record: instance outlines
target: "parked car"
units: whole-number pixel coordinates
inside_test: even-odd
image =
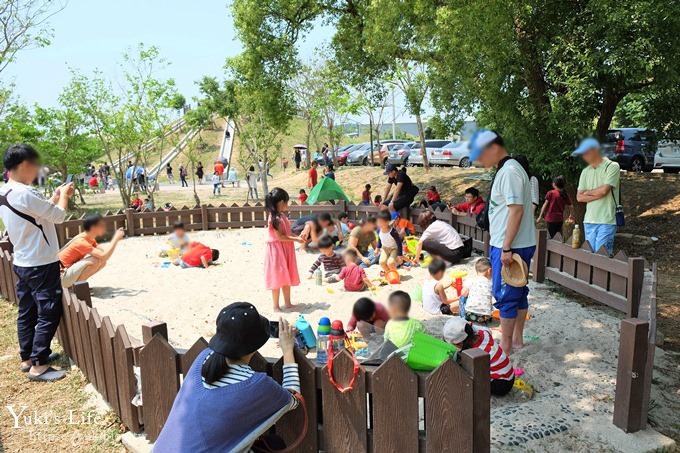
[[[603,152],[609,159],[617,161],[622,169],[636,172],[651,171],[654,166],[654,159],[657,148],[657,139],[655,130],[640,128],[620,128],[609,130],[602,146]]]
[[[347,162],[348,165],[368,165],[372,162],[371,158],[370,143],[365,143],[362,147],[352,151],[348,157]],[[373,159],[375,159],[374,165],[384,165],[385,162],[388,156],[389,149],[394,146],[403,142],[401,141],[397,142],[391,141],[385,141],[375,145],[373,155]]]
[[[654,169],[662,169],[666,173],[674,173],[676,174],[680,172],[680,142],[664,140],[659,142],[654,159]]]
[[[368,165],[369,162],[368,157],[370,153],[370,143],[365,143],[358,145],[353,149],[349,153],[346,160],[346,165]]]
[[[459,166],[463,168],[467,168],[471,166],[470,158],[469,143],[467,140],[462,142],[451,142],[439,149],[434,149],[431,157],[430,164],[440,166]]]
[[[391,149],[388,155],[387,160],[388,163],[399,165],[408,165],[409,156],[413,148],[416,144],[416,142],[408,142],[404,143],[398,144]]]
[[[390,152],[394,149],[409,141],[403,140],[386,140],[379,143],[377,153],[374,152],[374,159],[376,159],[375,165],[380,165],[384,166],[387,162],[389,157]]]
[[[445,140],[433,139],[431,140],[425,140],[425,144],[428,160],[431,163],[435,150],[439,150],[448,144],[451,143],[450,140]],[[409,156],[408,165],[413,166],[423,166],[423,161],[422,151],[420,148],[420,143],[416,142]]]
[[[336,152],[336,157],[338,165],[341,166],[346,164],[347,156],[348,156],[350,151],[357,145],[353,144],[348,144],[350,145],[345,145],[338,148]]]

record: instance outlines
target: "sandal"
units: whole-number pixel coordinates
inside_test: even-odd
[[[65,378],[66,372],[62,370],[57,370],[49,366],[44,372],[38,375],[35,375],[28,373],[28,379],[32,381],[43,382],[51,382],[59,380]]]
[[[61,357],[60,353],[54,352],[55,353],[52,353],[48,356],[47,365],[56,361]],[[31,365],[27,366],[21,366],[19,370],[23,373],[27,373],[30,371]]]

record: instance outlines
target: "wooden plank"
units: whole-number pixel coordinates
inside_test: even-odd
[[[295,452],[313,453],[317,453],[320,448],[318,441],[318,432],[316,428],[319,423],[316,372],[316,366],[296,347],[294,353],[299,370],[301,393],[303,395],[308,415],[308,431],[302,443]],[[282,417],[276,425],[276,433],[281,436],[288,446],[298,437],[303,421],[303,412],[301,408],[297,408],[296,410],[289,412]],[[282,382],[282,372],[283,360],[281,359],[273,366],[273,376],[278,382]]]
[[[591,283],[592,279],[592,266],[585,262],[579,262],[577,269],[576,278],[587,283]]]
[[[558,271],[561,271],[562,263],[562,256],[557,253],[552,252],[548,251],[547,254],[548,258],[546,259],[548,260],[547,267],[554,269]]]
[[[575,277],[576,275],[576,271],[577,261],[571,258],[564,256],[562,262],[562,272],[563,272]]]
[[[641,417],[643,411],[642,407],[647,368],[646,363],[648,352],[648,340],[649,322],[634,318],[621,320],[620,337],[613,423],[627,433],[636,432],[646,427],[647,420]]]
[[[426,379],[425,416],[426,453],[463,452],[474,452],[474,424],[470,412],[474,402],[473,395],[472,380],[459,365],[452,360],[447,360],[429,375]]]
[[[132,209],[127,209],[125,210],[126,222],[126,227],[128,236],[132,237],[137,235],[134,214],[134,210]]]
[[[419,412],[417,390],[417,377],[406,365],[402,359],[396,356],[392,356],[372,373],[373,384],[372,393],[373,436],[372,443],[374,452],[385,451],[393,451],[418,452],[418,436]],[[395,424],[395,414],[398,414],[399,422]]]
[[[69,293],[65,293],[65,297],[68,309],[69,329],[71,333],[72,345],[72,350],[73,354],[71,358],[77,365],[79,368],[83,362],[82,341],[79,332],[79,325],[77,317],[75,302],[77,300]]]
[[[160,335],[155,335],[144,347],[140,353],[140,366],[142,390],[144,397],[144,428],[147,439],[153,442],[157,439],[166,421],[179,388],[179,376],[177,372],[177,351]]]
[[[92,307],[91,295],[90,290],[89,284],[85,281],[77,281],[73,286],[73,290],[77,298],[85,303],[87,307]]]
[[[610,273],[605,270],[605,269],[594,267],[592,269],[592,284],[596,286],[605,290],[609,290],[609,279]]]
[[[532,261],[534,278],[535,281],[540,283],[545,280],[545,271],[547,255],[547,246],[546,242],[548,237],[547,230],[543,229],[537,231],[537,247]]]
[[[154,320],[149,322],[142,325],[142,340],[144,344],[148,344],[157,333],[167,340],[168,340],[168,331],[167,324],[164,322]]]
[[[637,317],[639,309],[645,270],[645,262],[643,258],[628,258],[628,272],[627,277],[628,283],[626,296],[628,305],[627,316],[630,317]]]
[[[627,278],[619,276],[615,274],[610,274],[609,290],[614,293],[618,295],[623,297],[627,297]]]
[[[81,334],[81,309],[77,299],[74,295],[70,294],[71,314],[73,322],[73,330],[76,340],[78,353],[76,361],[77,366],[86,374],[86,370],[85,351],[86,343],[83,342],[83,338]]]
[[[108,401],[106,382],[106,377],[104,371],[102,346],[100,339],[101,319],[96,309],[92,308],[90,311],[90,319],[88,324],[91,349],[92,351],[93,360],[95,375],[95,380],[94,385],[97,390],[104,395],[105,399]]]
[[[251,359],[249,365],[253,370],[266,373],[271,375],[271,364],[258,352],[256,352]]]
[[[473,431],[474,435],[474,441],[473,452],[490,452],[490,381],[489,377],[490,373],[490,366],[489,355],[478,348],[466,350],[461,353],[461,366],[473,377],[473,401],[471,417],[474,425]]]
[[[548,251],[557,253],[561,255],[575,260],[579,262],[586,262],[593,266],[625,277],[628,271],[628,264],[596,253],[591,253],[581,249],[574,249],[568,244],[562,244],[553,240],[548,240],[547,245]]]
[[[648,350],[645,366],[645,371],[643,387],[643,393],[640,418],[647,421],[650,401],[656,344],[656,337],[657,331],[656,327],[657,309],[657,264],[653,262],[649,277],[645,278],[645,282],[641,299],[640,316],[641,317],[643,309],[642,305],[644,302],[647,315],[644,319],[649,321]]]
[[[180,360],[180,368],[183,375],[186,375],[197,356],[205,349],[208,347],[208,342],[201,336],[190,348],[181,355]]]
[[[0,271],[3,275],[0,275],[0,292],[3,298],[9,301],[9,280],[7,277],[9,272],[8,269],[8,262],[5,258],[4,253],[0,253]]]
[[[68,301],[67,290],[63,290],[61,299],[62,307],[62,316],[60,320],[59,328],[61,329],[61,334],[60,341],[65,352],[69,357],[73,357],[73,345],[74,341],[72,337],[72,331],[70,327],[69,311],[67,301]]]
[[[546,278],[569,289],[577,292],[598,302],[602,303],[618,310],[624,313],[627,311],[627,302],[624,298],[597,286],[590,285],[569,275],[559,272],[551,268],[546,268]]]
[[[137,385],[134,373],[133,350],[129,337],[123,325],[119,325],[116,330],[113,343],[114,347],[114,355],[116,362],[116,374],[117,384],[120,406],[120,416],[121,420],[129,430],[136,433],[140,431],[140,421],[138,415],[136,406],[133,405],[132,401],[136,394],[136,389]]]
[[[77,305],[79,309],[79,319],[80,321],[79,328],[83,346],[84,360],[85,365],[83,371],[86,376],[91,383],[96,384],[96,373],[94,365],[93,350],[93,346],[90,341],[89,324],[91,322],[90,317],[90,309],[83,300],[78,300]]]
[[[6,267],[3,273],[6,280],[7,291],[6,298],[11,302],[15,304],[19,303],[16,294],[16,281],[14,277],[13,263],[13,259],[7,250],[3,250],[2,253]]]
[[[114,354],[113,339],[115,335],[115,330],[110,319],[107,315],[101,321],[101,329],[99,330],[100,338],[100,343],[102,346],[102,359],[104,368],[107,400],[119,418],[121,413],[117,385],[118,380],[116,374],[117,365]]]
[[[355,380],[353,389],[341,394],[330,381],[327,375],[327,366],[322,369],[324,375],[321,379],[322,390],[323,429],[324,451],[329,453],[362,452],[368,451],[367,438],[367,412],[365,380],[365,372],[361,367]],[[349,386],[353,372],[353,362],[351,356],[345,349],[336,354],[333,365],[333,372],[336,382],[342,387]]]

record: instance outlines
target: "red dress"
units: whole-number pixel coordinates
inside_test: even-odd
[[[268,221],[268,230],[264,264],[265,278],[265,285],[267,290],[274,290],[282,288],[286,286],[296,286],[300,284],[300,280],[297,265],[294,242],[290,241],[281,241],[278,236],[276,230],[272,225],[271,218]],[[282,215],[279,219],[279,229],[287,236],[291,236],[291,225],[289,219]]]

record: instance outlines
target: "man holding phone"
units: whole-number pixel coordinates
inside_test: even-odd
[[[39,154],[31,145],[17,144],[8,147],[3,160],[5,168],[9,173],[9,182],[0,189],[0,215],[14,249],[14,271],[17,275],[18,317],[17,326],[21,360],[21,370],[27,372],[29,379],[37,381],[54,381],[64,377],[66,372],[49,367],[50,361],[54,359],[50,347],[62,315],[60,267],[58,256],[59,248],[55,225],[65,220],[68,201],[75,191],[72,183],[65,184],[58,188],[50,200],[45,199],[41,193],[31,185],[38,175],[40,164]]]

